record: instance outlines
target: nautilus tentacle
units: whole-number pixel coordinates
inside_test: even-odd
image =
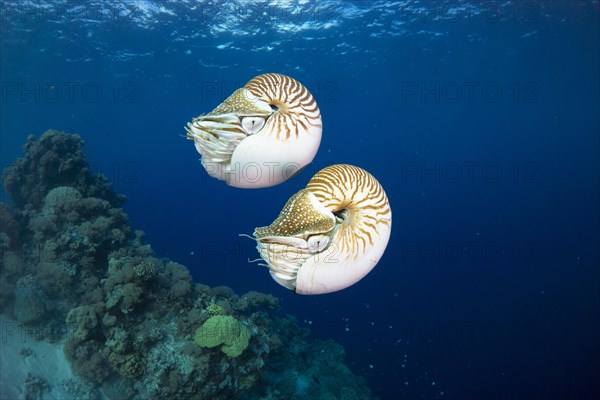
[[[193,119],[186,127],[188,139],[193,140],[197,150],[202,156],[201,160],[202,164],[210,176],[224,181],[231,186],[246,188],[257,188],[273,186],[285,181],[313,160],[321,142],[322,126],[320,111],[315,100],[306,87],[294,79],[280,74],[269,73],[257,76],[251,80],[242,88],[238,89],[220,105],[211,112]]]
[[[320,294],[341,290],[357,282],[372,270],[385,251],[391,232],[392,213],[386,194],[377,180],[365,170],[351,165],[340,164],[324,168],[311,178],[307,186],[290,198],[277,218],[270,226],[256,228],[254,232],[259,253],[266,263],[274,280],[283,286],[301,294]]]

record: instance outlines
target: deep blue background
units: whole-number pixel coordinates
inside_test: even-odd
[[[332,338],[346,346],[348,363],[382,399],[480,398],[592,398],[600,383],[599,124],[599,2],[309,2],[293,10],[284,4],[222,2],[173,4],[137,1],[133,2],[89,2],[86,9],[60,2],[2,3],[0,158],[4,167],[20,155],[25,137],[52,128],[80,134],[86,140],[86,153],[96,169],[106,174],[129,200],[125,207],[135,227],[144,230],[156,253],[185,264],[199,283],[230,286],[238,293],[256,289],[282,297],[284,307],[319,338]],[[360,283],[342,292],[316,297],[295,296],[274,283],[266,270],[246,261],[257,257],[252,241],[236,236],[272,222],[284,204],[319,168],[339,162],[357,164],[374,174],[385,188],[393,209],[393,233],[388,249],[377,268]],[[324,121],[323,141],[314,163],[300,176],[273,189],[236,190],[206,176],[191,143],[182,138],[184,124],[194,116],[209,111],[253,76],[265,72],[287,73],[305,84],[317,99]]]

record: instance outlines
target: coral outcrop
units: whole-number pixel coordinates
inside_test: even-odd
[[[46,310],[46,300],[43,292],[32,275],[27,275],[20,278],[16,284],[14,310],[14,316],[18,322],[27,323],[38,321],[44,314]]]
[[[199,346],[211,348],[221,345],[221,350],[227,355],[232,358],[237,357],[242,354],[247,347],[251,334],[250,330],[234,318],[230,316],[215,315],[210,318],[201,326],[197,329],[194,336],[194,340]]]
[[[48,130],[38,139],[29,137],[24,147],[26,154],[3,172],[4,189],[12,198],[12,205],[0,203],[0,311],[29,329],[37,339],[60,344],[80,382],[63,382],[75,398],[150,399],[176,398],[181,399],[371,399],[371,393],[362,380],[351,373],[343,363],[343,349],[334,342],[308,342],[308,332],[298,326],[293,318],[282,314],[276,297],[252,291],[240,297],[225,286],[212,288],[193,281],[187,269],[178,263],[158,257],[144,240],[142,232],[133,230],[123,209],[124,197],[115,193],[106,178],[92,172],[84,156],[81,136]],[[25,384],[43,393],[53,384],[30,376]],[[222,352],[206,343],[209,336],[221,346]]]

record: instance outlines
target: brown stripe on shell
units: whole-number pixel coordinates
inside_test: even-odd
[[[354,258],[365,252],[367,245],[373,245],[378,235],[377,225],[383,225],[390,226],[391,220],[391,211],[387,197],[383,189],[377,180],[365,170],[351,165],[337,164],[326,168],[318,172],[309,182],[306,188],[312,192],[326,208],[335,213],[346,209],[348,214],[336,233],[339,238],[332,240],[339,245],[341,251],[347,252]]]
[[[268,123],[272,124],[277,139],[288,139],[292,136],[298,137],[303,131],[307,131],[307,127],[321,128],[320,111],[315,100],[306,87],[296,80],[290,77],[284,75],[272,73],[268,73],[256,77],[249,81],[244,87],[260,99],[270,104],[279,108],[279,111],[272,115],[269,119]],[[286,107],[281,107],[282,103]]]

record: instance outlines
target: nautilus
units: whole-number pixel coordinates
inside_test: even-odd
[[[246,188],[260,188],[274,186],[285,181],[312,161],[319,148],[322,132],[322,123],[320,111],[314,98],[305,86],[293,78],[281,74],[267,73],[253,78],[245,86],[234,91],[223,103],[207,114],[194,118],[186,127],[188,139],[193,140],[197,150],[201,155],[201,163],[209,175],[235,187]]]
[[[271,225],[256,228],[254,232],[258,252],[268,268],[273,279],[279,284],[300,294],[321,294],[342,290],[359,281],[373,269],[385,251],[391,232],[392,214],[387,195],[378,181],[367,171],[353,165],[339,164],[326,167],[313,176],[305,188],[299,191],[288,200],[280,214]]]

